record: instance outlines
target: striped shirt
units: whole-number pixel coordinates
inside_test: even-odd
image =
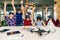
[[[8,26],[15,26],[16,24],[16,17],[15,16],[11,19],[7,16],[5,16],[5,20],[7,21]]]

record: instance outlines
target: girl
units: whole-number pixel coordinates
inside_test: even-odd
[[[43,20],[41,20],[41,17],[37,17],[37,21],[35,23],[37,27],[40,27],[44,25],[45,27],[45,24]]]

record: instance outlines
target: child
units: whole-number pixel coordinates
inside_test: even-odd
[[[33,15],[35,10],[35,6],[34,8],[33,6],[32,11],[31,13],[30,11],[31,15],[28,13],[24,15],[24,26],[29,26],[33,25],[33,20],[32,22],[33,18]]]
[[[14,0],[12,0],[12,4],[14,11],[16,18],[16,26],[23,26],[23,20],[22,16],[24,15],[24,11],[23,13],[24,9],[23,4],[23,0],[21,0],[20,5],[21,3],[21,8],[17,10],[19,11],[16,11],[16,9],[14,5]]]
[[[50,34],[50,30],[47,31],[43,29],[40,29],[40,28],[42,25],[42,23],[45,27],[45,25],[41,19],[41,17],[37,17],[37,21],[35,23],[37,24],[33,26],[37,26],[36,27],[31,29],[32,34],[34,32],[35,32],[39,34],[40,36],[44,35],[41,33],[46,33],[46,36],[49,32]]]
[[[26,4],[25,9],[25,14],[26,16],[28,14],[30,17],[32,21],[34,18],[34,12],[36,8],[34,4],[33,5],[31,4]]]
[[[45,26],[44,20],[43,22],[41,19],[41,17],[37,17],[37,21],[35,22],[37,27],[40,27],[44,25]]]
[[[16,19],[15,18],[14,13],[10,12],[8,17],[6,14],[6,8],[7,4],[5,0],[4,5],[4,16],[7,21],[8,26],[15,26],[16,25],[15,22]]]
[[[34,26],[33,22],[30,18],[29,15],[26,15],[26,16],[24,20],[24,29],[28,29],[31,33],[32,31],[30,30],[32,30],[36,27],[32,27]]]
[[[29,16],[30,15],[26,15],[25,19],[24,20],[24,26],[31,26],[32,25],[31,21],[32,22]]]
[[[35,7],[33,7],[31,12],[27,12],[26,14],[26,10],[27,6],[26,5],[25,10],[24,21],[24,28],[30,30],[34,29],[33,28],[32,26],[34,25],[33,22],[33,16],[35,9]]]

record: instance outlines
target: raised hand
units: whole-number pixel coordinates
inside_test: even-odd
[[[14,0],[12,0],[11,4],[14,5]]]
[[[23,0],[21,0],[20,3],[23,4]]]
[[[27,9],[29,5],[27,4],[25,6]]]
[[[16,13],[16,9],[14,5],[14,0],[11,1],[13,2],[11,2],[14,12],[14,16]]]
[[[5,2],[4,0],[4,6],[8,5],[7,4],[6,0]]]
[[[7,3],[8,2],[4,1],[4,16],[6,16],[6,9]]]

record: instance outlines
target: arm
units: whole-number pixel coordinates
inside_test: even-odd
[[[34,12],[36,8],[37,7],[34,7],[32,8],[31,17],[30,17],[32,21],[34,17]]]
[[[42,21],[44,27],[45,26],[46,26],[44,21]]]
[[[6,8],[7,4],[5,0],[4,5],[4,16],[6,16]]]
[[[23,4],[23,0],[21,0],[20,5],[21,3],[21,11],[23,14],[23,19],[25,19],[25,13],[24,15],[25,10]]]
[[[33,19],[31,23],[34,28],[35,26],[35,22],[34,24]]]
[[[25,11],[25,13],[27,13],[27,9],[29,5],[28,0],[26,0]]]
[[[48,12],[47,13],[48,8],[47,6],[46,9],[45,8],[46,11],[46,15]]]
[[[14,0],[12,0],[12,5],[14,12],[15,15],[16,13],[16,9],[14,5]]]
[[[27,13],[28,4],[26,4],[25,9],[25,13]]]
[[[34,23],[33,19],[31,23],[33,27],[36,27],[36,20]]]

